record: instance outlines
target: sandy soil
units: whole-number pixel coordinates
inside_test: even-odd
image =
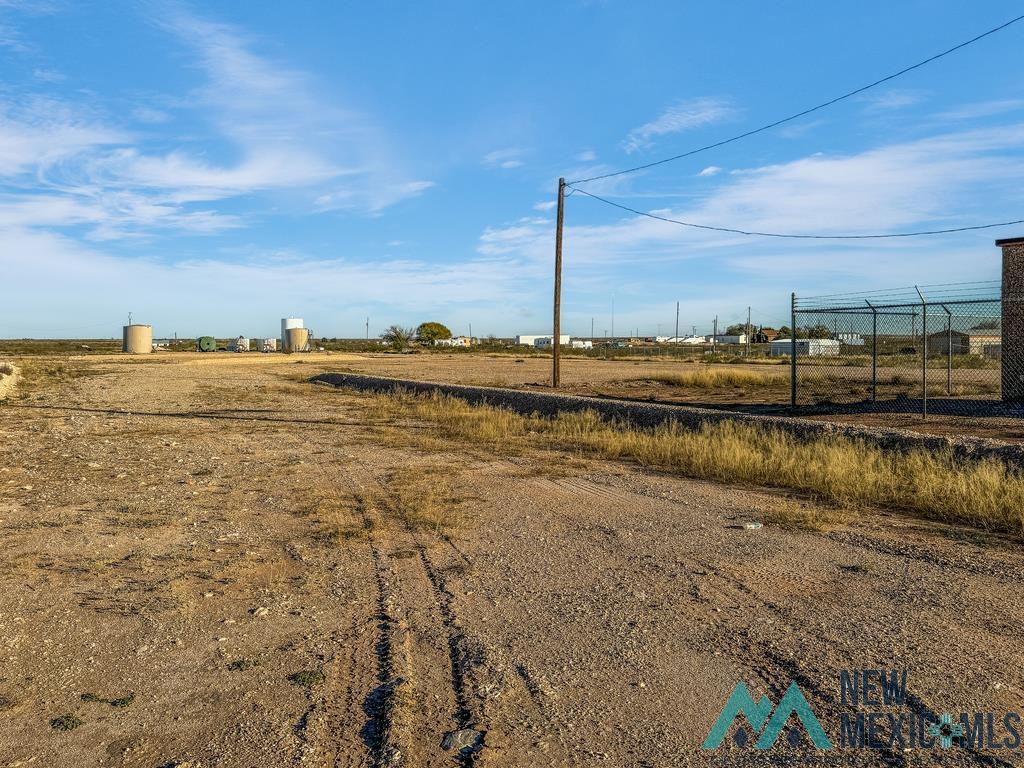
[[[911,712],[1024,711],[1022,555],[1011,542],[897,516],[858,511],[827,533],[743,528],[790,499],[756,489],[724,486],[565,454],[495,455],[442,439],[426,425],[381,423],[368,396],[304,384],[305,375],[325,367],[406,365],[341,359],[296,363],[280,355],[261,365],[219,355],[197,366],[154,358],[65,361],[58,375],[43,365],[28,366],[20,396],[0,406],[0,647],[0,766],[360,766],[383,765],[603,766],[758,765],[825,758],[846,764],[1018,765],[1006,751],[993,763],[970,749],[824,753],[782,743],[766,755],[731,744],[707,753],[700,744],[738,680],[777,701],[791,680],[799,682],[829,734],[838,739],[838,670],[910,668]],[[455,491],[441,499],[451,527],[421,527],[369,501],[434,484]]]

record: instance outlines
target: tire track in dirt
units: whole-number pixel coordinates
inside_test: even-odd
[[[348,650],[343,654],[336,653],[324,667],[325,682],[323,698],[305,714],[296,729],[303,741],[295,760],[307,765],[312,757],[316,764],[331,768],[366,768],[370,766],[394,766],[404,762],[412,752],[413,734],[401,703],[408,695],[413,682],[407,625],[397,606],[397,577],[386,554],[371,534],[378,523],[363,505],[356,506],[364,531],[372,532],[366,539],[375,593],[372,615],[356,613],[352,625],[342,637],[335,633],[332,639],[336,648]],[[318,471],[325,485],[330,486],[332,477],[321,464]],[[377,681],[372,688],[367,688],[367,681]]]
[[[398,578],[388,558],[371,539],[370,546],[375,569],[378,595],[377,608],[378,635],[375,647],[378,669],[377,675],[378,685],[364,697],[363,708],[367,718],[360,733],[373,755],[376,766],[392,766],[409,761],[414,755],[412,712],[408,708],[408,701],[413,694],[415,684],[409,630],[398,604]]]
[[[428,547],[419,533],[410,530],[416,541],[416,547],[423,570],[429,580],[448,635],[453,689],[458,692],[457,726],[460,731],[479,733],[479,744],[459,754],[463,765],[481,766],[502,765],[522,765],[519,749],[524,745],[510,743],[511,731],[533,734],[535,746],[544,754],[544,765],[572,765],[564,746],[564,729],[558,729],[552,711],[542,702],[547,688],[521,664],[513,665],[500,650],[474,639],[461,623],[454,605],[456,598],[446,581],[447,568],[439,568],[429,554]],[[552,740],[551,725],[556,725],[557,740]]]
[[[486,731],[472,716],[474,695],[462,671],[470,667],[464,634],[457,630],[451,594],[443,590],[436,570],[419,536],[405,520],[398,529],[366,505],[360,505],[377,571],[382,620],[380,636],[381,685],[368,700],[368,710],[374,715],[368,722],[369,731],[379,731],[375,750],[378,765],[389,766],[397,764],[430,765],[453,763],[468,766],[479,764]],[[365,462],[355,458],[384,495],[394,498],[393,492]],[[465,554],[449,539],[451,550],[467,561]],[[396,671],[396,660],[403,674]]]
[[[413,653],[418,682],[423,679],[423,694],[444,689],[442,700],[451,695],[446,715],[434,710],[416,726],[419,733],[430,733],[429,724],[442,723],[444,728],[434,733],[443,750],[436,757],[445,762],[467,766],[520,765],[513,753],[519,745],[508,744],[505,726],[515,724],[515,731],[533,734],[549,765],[570,765],[560,732],[553,744],[549,712],[538,706],[528,687],[501,651],[474,638],[458,618],[455,595],[447,583],[446,572],[463,570],[473,562],[447,534],[425,534],[403,519],[400,531],[391,534],[392,545],[411,547],[395,550],[402,574],[404,605],[414,619],[413,635],[423,635],[424,642],[413,643]],[[440,567],[431,551],[435,542],[447,543],[452,560]],[[446,656],[444,682],[439,675],[438,651],[443,649]],[[392,495],[386,484],[376,475],[370,474],[383,493]]]
[[[333,632],[330,639],[335,650],[323,666],[324,682],[322,695],[302,716],[295,729],[301,743],[292,761],[298,764],[323,766],[327,768],[367,768],[377,763],[377,756],[365,734],[364,700],[366,681],[380,678],[380,635],[367,626],[373,623],[380,625],[379,616],[369,617],[356,610],[347,629]],[[377,560],[371,548],[372,572],[371,579],[377,590],[376,604],[378,615],[380,611],[381,580]],[[320,462],[315,465],[323,485],[330,486],[331,476]],[[330,589],[333,596],[343,598],[344,594],[338,582]],[[295,547],[290,545],[294,557],[303,558],[295,553]]]

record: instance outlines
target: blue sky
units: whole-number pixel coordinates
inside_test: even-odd
[[[318,335],[362,336],[367,315],[373,336],[392,323],[446,322],[457,333],[508,335],[549,331],[556,178],[580,178],[672,155],[794,112],[943,50],[1021,12],[1013,2],[711,3],[649,2],[395,3],[80,2],[0,0],[0,336],[116,336],[129,311],[159,334],[271,335],[283,315],[302,315]],[[633,207],[713,225],[796,232],[855,233],[967,225],[1024,217],[1024,82],[1019,53],[1024,41],[1024,22],[885,86],[782,128],[650,171],[586,185],[592,191]],[[614,296],[616,333],[671,331],[678,299],[683,329],[740,321],[751,304],[755,322],[784,322],[790,290],[804,294],[998,278],[999,261],[993,238],[1024,234],[1024,226],[947,237],[853,243],[780,241],[694,231],[634,217],[576,194],[567,200],[563,329],[581,335],[609,330]]]

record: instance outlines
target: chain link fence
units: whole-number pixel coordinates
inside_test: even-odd
[[[1002,306],[999,282],[926,286],[869,293],[852,293],[792,299],[792,327],[797,331],[787,339],[773,343],[773,353],[791,355],[791,399],[793,405],[846,406],[855,409],[967,415],[997,411],[1001,403],[1002,355]]]

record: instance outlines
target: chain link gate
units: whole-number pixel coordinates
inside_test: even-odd
[[[1002,307],[999,282],[984,282],[801,298],[792,295],[792,322],[788,353],[791,357],[791,405],[842,406],[856,409],[928,414],[968,415],[996,410],[1001,402],[1002,348]]]

